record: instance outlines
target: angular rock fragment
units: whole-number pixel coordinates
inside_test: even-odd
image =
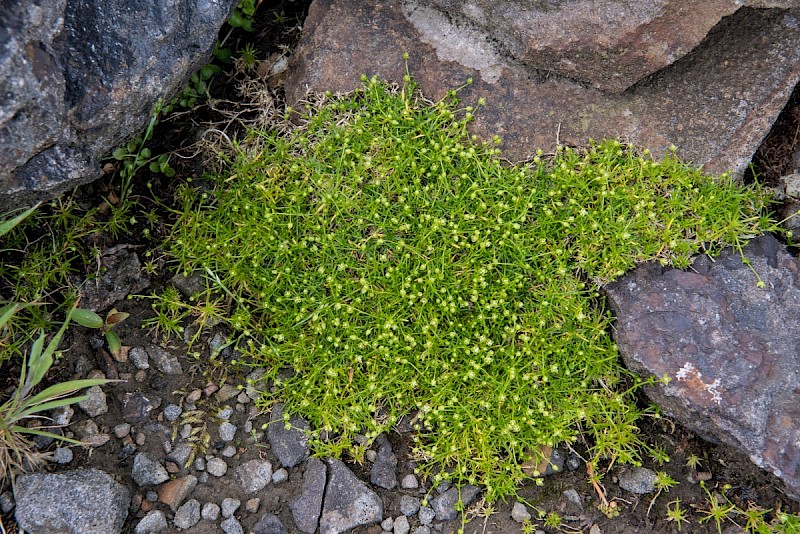
[[[774,237],[767,235],[752,241],[743,251],[753,269],[743,264],[739,252],[727,249],[713,262],[703,256],[687,271],[665,268],[655,264],[641,266],[605,289],[616,318],[615,337],[621,354],[630,369],[645,376],[666,377],[670,382],[649,388],[647,394],[670,415],[701,435],[725,442],[746,452],[755,463],[773,472],[786,483],[789,494],[800,497],[800,382],[800,260],[791,256]],[[759,277],[764,287],[759,289]]]
[[[296,526],[301,531],[307,534],[312,534],[316,532],[322,507],[327,477],[327,469],[323,462],[315,458],[310,458],[307,462],[300,495],[290,502],[289,506]]]
[[[343,462],[333,459],[327,461],[329,468],[329,474],[322,514],[320,518],[320,534],[340,534],[359,526],[375,524],[382,520],[383,512],[383,505],[381,499],[351,472]]]
[[[270,422],[267,428],[267,437],[274,452],[284,467],[289,468],[293,467],[307,458],[309,454],[308,436],[306,432],[309,428],[308,423],[301,418],[296,416],[290,418],[289,422],[290,428],[287,429],[283,419],[283,404],[279,403],[274,406],[270,416]]]

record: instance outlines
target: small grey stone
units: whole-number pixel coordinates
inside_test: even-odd
[[[10,491],[4,491],[0,496],[0,510],[3,513],[9,513],[13,509],[15,505],[13,497]]]
[[[171,354],[165,350],[152,344],[147,350],[149,355],[157,369],[163,373],[169,375],[179,375],[183,373],[183,371],[177,357]]]
[[[203,505],[201,512],[201,515],[203,519],[211,521],[216,521],[220,514],[220,506],[212,502],[208,502]]]
[[[232,517],[239,508],[241,504],[240,500],[233,498],[224,498],[221,504],[221,513],[223,518],[227,518]]]
[[[54,452],[54,459],[56,463],[63,465],[68,464],[72,461],[74,456],[73,451],[69,448],[61,447],[57,447]]]
[[[225,442],[229,442],[233,440],[235,436],[237,430],[236,426],[226,421],[225,421],[219,425],[219,435],[221,440]]]
[[[452,520],[458,516],[458,512],[455,508],[456,504],[461,500],[465,507],[472,503],[480,491],[478,487],[467,484],[460,488],[452,487],[431,501],[431,506],[435,512],[436,519],[440,521]]]
[[[341,534],[357,526],[368,525],[380,522],[383,515],[383,505],[381,499],[360,480],[356,477],[344,463],[339,460],[330,459],[327,461],[329,468],[329,474],[322,514],[320,518],[320,534]]]
[[[377,452],[371,449],[366,451],[365,456],[367,460],[371,463],[375,462],[377,458]]]
[[[135,528],[135,534],[149,534],[161,532],[163,530],[167,529],[168,526],[166,518],[163,512],[159,510],[152,510],[140,520]]]
[[[273,484],[278,484],[284,482],[288,479],[288,472],[285,468],[280,468],[274,472],[272,476],[272,480]]]
[[[171,453],[167,455],[166,459],[173,462],[182,468],[184,467],[191,456],[192,452],[192,446],[187,443],[180,443],[175,446]]]
[[[402,495],[399,508],[401,513],[405,516],[411,516],[417,513],[420,509],[420,499],[418,498],[407,495]]]
[[[156,502],[158,499],[158,494],[156,491],[150,490],[145,493],[145,500],[149,502]]]
[[[236,455],[237,451],[236,447],[232,445],[230,445],[226,447],[221,451],[221,455],[227,458],[230,458]]]
[[[430,507],[426,506],[420,508],[418,512],[418,516],[419,520],[422,525],[430,525],[436,516],[436,512]]]
[[[167,420],[171,422],[177,420],[179,416],[180,416],[182,412],[182,408],[180,406],[171,403],[166,406],[163,411],[164,416]]]
[[[524,504],[519,502],[515,502],[512,509],[511,513],[511,517],[514,521],[518,523],[522,523],[531,519],[531,514],[527,510]]]
[[[92,468],[52,473],[35,473],[17,476],[13,494],[16,501],[15,518],[22,532],[64,532],[88,534],[90,532],[120,532],[124,524],[130,502],[130,492],[106,473]],[[87,529],[87,525],[92,525],[92,530]]]
[[[204,458],[196,458],[194,462],[194,468],[199,471],[205,471],[206,467],[206,462]]]
[[[148,453],[139,452],[135,457],[132,472],[132,477],[135,483],[139,486],[157,485],[162,483],[169,479],[169,475],[163,466]]]
[[[372,484],[388,490],[394,489],[397,485],[396,467],[398,462],[396,457],[387,438],[382,434],[378,439],[379,446],[376,457],[370,472],[370,480]]]
[[[147,352],[143,348],[139,347],[134,347],[130,349],[128,355],[129,361],[131,361],[136,368],[142,370],[149,369],[150,365],[149,366],[148,356]]]
[[[408,474],[403,477],[401,484],[402,489],[418,489],[419,485],[417,477],[413,474]]]
[[[393,529],[394,524],[394,520],[391,516],[384,519],[381,523],[381,528],[385,531],[392,531]]]
[[[287,529],[276,515],[272,514],[266,514],[254,525],[253,530],[254,534],[287,534]]]
[[[129,435],[132,426],[128,423],[122,423],[114,426],[113,429],[114,434],[119,440]]]
[[[225,534],[244,534],[242,527],[238,520],[234,517],[230,517],[222,521],[220,525],[221,528]]]
[[[571,451],[567,458],[566,465],[570,471],[574,471],[578,469],[581,465],[581,461],[580,457],[576,454]]]
[[[253,423],[251,420],[247,420],[244,424],[243,429],[246,434],[250,434],[253,428]]]
[[[226,407],[222,409],[217,413],[217,417],[222,420],[225,421],[229,421],[234,412],[233,408],[226,406]]]
[[[410,524],[408,519],[404,514],[394,519],[394,534],[407,534],[410,530]]]
[[[219,458],[212,458],[206,461],[206,471],[213,476],[220,477],[224,476],[228,469],[228,465],[223,459]]]
[[[162,399],[155,395],[148,395],[138,392],[129,392],[124,394],[121,403],[122,416],[126,422],[135,423],[143,421],[149,418],[151,413],[161,405]]]
[[[567,500],[582,509],[583,505],[582,500],[580,496],[576,490],[572,488],[563,491],[563,494]]]
[[[412,534],[431,534],[431,530],[428,525],[423,525],[415,528],[412,532]]]
[[[271,481],[272,471],[272,464],[266,460],[250,460],[235,468],[234,473],[234,477],[239,484],[246,493],[253,493],[262,490]]]
[[[296,527],[301,531],[307,534],[312,534],[316,532],[322,507],[323,497],[325,491],[327,476],[326,465],[317,458],[311,458],[307,461],[300,495],[291,501],[289,505]]]
[[[50,414],[53,424],[57,426],[68,426],[70,423],[74,414],[74,410],[71,406],[67,405],[50,410]]]
[[[191,424],[187,423],[183,425],[181,429],[180,436],[183,439],[187,439],[191,436],[192,428]]]
[[[201,510],[200,503],[195,499],[191,499],[179,507],[174,517],[173,522],[177,528],[185,530],[191,528],[199,522],[201,517]]]
[[[82,401],[77,404],[85,413],[91,417],[96,417],[108,413],[108,407],[105,393],[99,385],[97,385],[86,389],[84,393],[87,397]]]
[[[649,469],[642,467],[636,467],[634,468],[628,468],[619,473],[618,478],[620,487],[625,490],[635,494],[644,494],[652,492],[655,490],[656,473]]]
[[[298,464],[307,458],[309,454],[308,437],[306,431],[310,430],[308,423],[299,417],[292,417],[289,421],[290,428],[287,429],[283,417],[283,404],[279,403],[273,407],[267,432],[267,437],[275,454],[283,467],[290,468]]]

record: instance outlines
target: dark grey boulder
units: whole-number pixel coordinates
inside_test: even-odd
[[[309,455],[308,437],[306,432],[310,428],[307,422],[300,417],[294,416],[289,419],[290,428],[286,428],[283,418],[283,403],[278,403],[273,407],[270,417],[270,422],[267,428],[267,437],[274,452],[284,467],[289,468],[293,467],[306,459]]]
[[[702,436],[725,442],[746,452],[756,464],[773,472],[786,483],[788,494],[800,497],[800,382],[800,260],[791,256],[775,238],[768,235],[754,240],[743,250],[753,269],[743,264],[739,252],[726,250],[713,262],[704,257],[699,258],[688,272],[650,264],[642,266],[604,289],[616,317],[615,338],[627,366],[641,375],[667,378],[670,382],[647,389],[648,395],[669,414]],[[765,287],[758,288],[759,276]]]
[[[303,480],[301,492],[289,505],[296,527],[301,531],[307,534],[312,534],[316,532],[322,507],[327,478],[327,470],[324,462],[315,458],[310,458],[307,462]]]
[[[253,532],[256,534],[287,534],[287,529],[276,515],[272,514],[265,514],[253,527]]]
[[[484,97],[487,105],[476,111],[472,131],[485,139],[501,136],[503,155],[511,160],[527,160],[538,147],[549,153],[557,144],[586,145],[589,139],[622,137],[660,157],[673,144],[682,159],[704,166],[707,171],[743,173],[800,79],[800,9],[794,1],[792,10],[741,8],[720,20],[690,52],[641,79],[621,93],[599,89],[579,72],[569,76],[521,65],[495,46],[498,40],[462,24],[454,24],[451,18],[400,0],[365,2],[358,0],[317,0],[311,7],[305,23],[303,37],[291,61],[285,84],[289,104],[303,97],[307,90],[345,92],[360,87],[362,73],[400,83],[407,71],[401,54],[409,52],[409,69],[424,93],[435,101],[470,78],[475,81],[458,94],[469,105]],[[496,15],[511,1],[492,2]]]
[[[319,526],[321,534],[341,534],[359,526],[375,524],[380,522],[383,518],[383,504],[379,496],[358,479],[343,462],[330,458],[327,462],[329,466],[329,473],[323,508]]]
[[[104,472],[96,469],[86,469],[52,474],[37,473],[19,476],[16,480],[14,495],[16,502],[15,518],[20,528],[27,532],[68,532],[72,534],[111,534],[121,532],[127,515],[130,502],[130,494],[128,490]]]
[[[0,4],[0,169],[0,212],[48,198],[75,186],[94,180],[101,175],[101,159],[145,126],[157,99],[170,97],[188,77],[208,60],[220,28],[238,0],[146,0],[135,2],[124,0],[6,0]]]
[[[379,445],[375,462],[373,464],[370,473],[370,480],[372,484],[388,490],[394,489],[397,485],[397,476],[396,471],[398,463],[397,457],[392,450],[391,445],[385,436],[381,434],[376,441]]]

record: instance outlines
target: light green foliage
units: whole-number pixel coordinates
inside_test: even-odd
[[[445,466],[437,476],[486,485],[488,502],[512,494],[525,476],[519,465],[542,446],[587,439],[594,459],[637,463],[641,446],[636,423],[640,415],[631,392],[640,382],[624,372],[609,333],[610,317],[599,298],[599,287],[647,259],[686,267],[697,252],[715,253],[774,227],[764,214],[765,198],[757,188],[739,186],[728,177],[708,177],[669,154],[659,163],[612,139],[583,150],[560,148],[553,157],[537,156],[530,165],[504,165],[495,143],[473,143],[466,129],[474,109],[460,108],[454,93],[433,105],[419,97],[409,76],[400,91],[373,79],[353,95],[321,101],[300,127],[286,126],[286,133],[252,132],[212,192],[182,189],[183,207],[173,231],[171,252],[183,272],[209,275],[210,287],[229,296],[228,324],[249,342],[247,354],[264,367],[275,393],[265,392],[264,403],[285,399],[289,411],[302,413],[315,429],[334,432],[331,441],[313,440],[318,453],[332,453],[352,448],[354,435],[363,431],[370,440],[410,416],[418,429],[416,451],[423,475]]]

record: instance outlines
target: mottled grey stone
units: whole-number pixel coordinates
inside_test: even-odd
[[[377,440],[379,445],[376,457],[370,472],[370,479],[371,483],[384,489],[391,490],[397,487],[397,479],[396,470],[398,462],[396,455],[392,451],[391,445],[385,435],[380,435]]]
[[[271,481],[272,471],[272,464],[266,460],[251,460],[242,464],[234,469],[234,477],[245,493],[253,493],[262,490]]]
[[[139,487],[160,484],[168,480],[169,476],[165,468],[149,453],[139,452],[134,458],[132,473],[132,478]]]
[[[407,534],[410,530],[410,524],[408,518],[404,515],[402,515],[396,518],[395,518],[393,526],[395,534]]]
[[[323,462],[315,458],[310,458],[306,463],[301,492],[299,496],[292,500],[289,505],[296,527],[301,531],[307,534],[313,534],[317,529],[321,512],[327,477],[327,469]]]
[[[127,392],[122,396],[121,403],[121,407],[122,415],[126,422],[131,423],[136,423],[144,421],[148,419],[153,411],[161,405],[162,399],[156,395],[137,392]]]
[[[401,513],[406,516],[411,516],[415,514],[420,510],[421,502],[419,498],[408,495],[402,495],[400,501],[399,508]]]
[[[290,428],[287,429],[283,417],[283,404],[279,403],[273,407],[267,432],[267,437],[274,452],[284,467],[290,468],[298,464],[307,458],[309,454],[308,437],[306,431],[310,429],[308,423],[296,416],[289,419]]]
[[[54,460],[59,464],[63,465],[72,462],[74,455],[72,449],[65,447],[57,447],[54,452]]]
[[[225,519],[221,522],[220,527],[225,534],[244,534],[243,528],[239,522],[234,516],[229,518]]]
[[[525,505],[519,502],[515,502],[512,508],[511,517],[515,522],[519,523],[523,523],[531,519],[531,515],[528,511]]]
[[[201,517],[201,510],[200,503],[195,499],[191,499],[179,507],[173,520],[176,527],[185,530],[191,528],[199,522]]]
[[[138,522],[135,530],[135,534],[151,534],[160,532],[168,528],[167,520],[163,512],[159,510],[151,510]]]
[[[229,421],[225,421],[220,424],[219,429],[219,435],[221,440],[225,442],[229,442],[233,440],[235,436],[237,430],[236,426],[228,422]]]
[[[128,356],[129,360],[137,369],[144,370],[149,369],[149,357],[147,352],[144,348],[138,347],[132,347],[129,351]]]
[[[220,506],[212,502],[208,502],[203,505],[201,512],[202,518],[211,521],[216,521],[219,516],[221,511]]]
[[[351,472],[347,466],[339,460],[331,459],[327,461],[329,468],[329,473],[322,513],[320,520],[320,534],[340,534],[358,526],[374,524],[381,521],[383,514],[383,505],[381,499]]]
[[[86,388],[84,394],[88,397],[77,404],[85,413],[91,417],[94,417],[102,415],[108,412],[108,408],[105,393],[99,385]]]
[[[224,476],[228,469],[228,465],[223,459],[219,458],[210,458],[206,463],[206,471],[210,474],[214,476],[219,477]]]
[[[147,347],[147,351],[156,368],[163,373],[169,375],[179,375],[183,373],[182,367],[177,357],[173,355],[164,349],[154,345]]]
[[[644,494],[649,493],[655,490],[656,473],[649,469],[642,467],[635,467],[631,468],[624,468],[618,475],[619,486],[625,490],[635,494]]]
[[[221,513],[223,518],[228,518],[234,515],[239,508],[241,504],[240,500],[233,498],[224,498],[221,504]]]
[[[442,494],[431,500],[430,505],[435,512],[437,520],[442,521],[454,519],[458,516],[458,512],[455,508],[456,503],[460,500],[465,507],[472,503],[480,492],[480,488],[470,485],[466,485],[462,487],[452,487]]]
[[[254,534],[287,534],[287,529],[276,515],[272,514],[265,514],[253,527]]]
[[[50,474],[36,473],[18,476],[14,488],[14,497],[16,501],[15,517],[19,527],[27,532],[68,532],[76,534],[99,534],[109,532],[120,532],[127,516],[130,503],[130,494],[128,490],[104,472],[96,469],[87,469]]]

